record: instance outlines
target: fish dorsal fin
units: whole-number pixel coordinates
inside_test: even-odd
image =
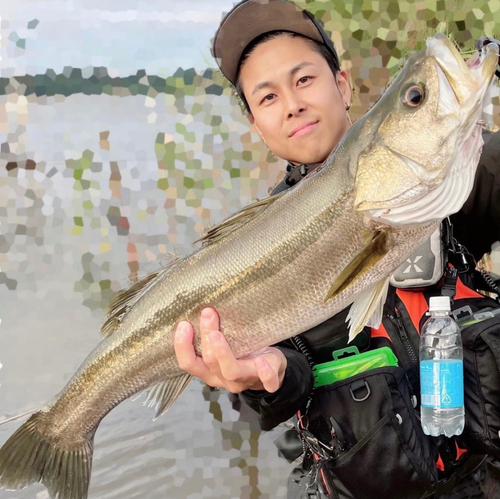
[[[155,407],[156,411],[155,419],[166,413],[173,404],[179,397],[185,389],[191,380],[193,376],[187,373],[184,373],[180,375],[161,382],[138,394],[138,396],[133,398],[135,400],[143,393],[147,393],[146,399],[143,403],[144,406]]]
[[[247,223],[261,213],[283,195],[288,191],[283,191],[276,194],[250,204],[221,222],[208,229],[206,233],[199,239],[194,242],[201,242],[204,247],[212,244],[222,239],[235,231]]]
[[[368,288],[358,295],[352,305],[346,320],[349,321],[349,342],[353,340],[365,326],[378,328],[382,320],[383,310],[387,295],[389,284],[389,276],[376,283],[372,286]]]
[[[325,299],[325,302],[341,293],[345,289],[356,281],[362,275],[371,268],[382,258],[388,253],[388,237],[387,233],[380,231],[381,232],[369,233],[367,235],[368,243],[361,252],[356,255],[333,283],[330,288]]]
[[[117,330],[125,315],[140,298],[156,281],[158,277],[166,272],[171,270],[180,259],[178,258],[160,269],[150,273],[129,287],[120,291],[114,296],[110,302],[106,321],[101,328],[100,332],[103,337],[107,337]]]

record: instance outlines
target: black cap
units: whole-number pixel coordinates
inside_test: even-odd
[[[245,49],[254,39],[263,34],[274,31],[287,31],[305,36],[322,44],[328,48],[335,58],[339,67],[338,56],[332,42],[317,19],[309,12],[301,9],[293,3],[285,0],[244,0],[239,3],[226,15],[217,31],[213,40],[213,55],[221,71],[228,80],[234,85],[236,81],[237,72],[241,56]]]

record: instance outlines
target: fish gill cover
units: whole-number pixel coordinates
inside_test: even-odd
[[[1,383],[0,412],[43,402],[79,362],[82,343],[94,344],[107,304],[116,291],[168,260],[168,252],[184,253],[204,229],[255,198],[263,198],[285,167],[269,154],[256,134],[251,133],[229,86],[212,67],[194,70],[188,54],[181,68],[170,67],[158,72],[145,71],[141,65],[147,48],[139,37],[128,59],[138,61],[136,70],[117,74],[98,63],[85,69],[68,60],[66,68],[36,70],[20,62],[27,53],[34,50],[48,19],[41,16],[37,23],[19,23],[21,10],[2,12],[0,78],[0,239],[0,288],[3,320],[0,337]],[[354,93],[351,115],[356,120],[373,105],[409,51],[439,28],[450,35],[459,45],[470,49],[481,35],[500,35],[500,2],[469,0],[461,2],[434,1],[426,2],[362,1],[333,2],[316,0],[298,3],[321,18],[332,35],[345,67],[350,70]],[[257,474],[254,454],[236,462],[245,481],[249,497],[277,497],[285,480],[271,482],[266,470],[268,456],[261,452],[262,468]],[[192,486],[193,468],[179,459],[180,477],[171,488],[174,497],[187,497]],[[240,449],[243,444],[238,431],[242,424],[220,422],[226,449]],[[205,485],[215,497],[240,497],[241,490],[227,492],[216,479],[207,478],[199,484],[199,492]],[[47,376],[47,360],[53,358],[53,344],[66,343],[50,380]],[[212,460],[213,476],[226,473],[237,483],[228,460]],[[489,116],[500,126],[500,98],[495,94]],[[192,442],[188,457],[199,456],[202,443]],[[204,420],[211,434],[221,415]],[[196,462],[193,476],[203,476],[202,464]],[[203,50],[206,61],[210,61],[208,35]],[[163,429],[163,435],[175,435],[175,428]],[[25,364],[18,359],[21,348],[26,355]],[[69,11],[67,15],[78,22],[78,13]],[[141,420],[149,428],[149,417],[141,414]],[[22,316],[26,323],[20,328],[17,318]],[[147,497],[157,497],[154,487]],[[16,77],[8,68],[16,67]],[[152,486],[163,487],[151,479]],[[177,50],[175,45],[164,50]]]

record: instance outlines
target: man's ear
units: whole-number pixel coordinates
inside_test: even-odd
[[[247,119],[248,119],[251,125],[250,127],[251,131],[253,131],[257,132],[263,142],[267,145],[259,128],[255,121],[255,120],[252,114],[250,113],[247,114]]]
[[[351,91],[350,78],[345,70],[341,70],[336,73],[337,84],[340,92],[346,104],[350,104],[351,100]]]

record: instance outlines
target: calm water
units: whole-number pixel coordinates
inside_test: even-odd
[[[111,293],[167,261],[167,253],[188,254],[191,243],[205,227],[255,198],[263,198],[279,176],[282,165],[271,162],[258,137],[251,135],[238,109],[225,97],[204,96],[201,115],[194,120],[190,113],[198,100],[187,97],[181,110],[163,95],[153,98],[74,95],[59,102],[49,99],[30,102],[12,95],[0,99],[0,112],[5,117],[0,132],[0,302],[1,306],[0,353],[0,417],[39,407],[57,393],[99,341],[99,331]],[[285,498],[285,484],[291,466],[278,456],[273,441],[285,428],[261,434],[252,412],[244,407],[240,413],[225,392],[209,391],[195,380],[168,414],[152,422],[153,412],[138,401],[126,401],[105,418],[96,435],[90,498],[193,499],[215,497],[219,499],[248,498]],[[46,491],[38,485],[17,493],[0,491],[0,499],[46,499]],[[161,165],[163,143],[176,143],[175,158]],[[207,117],[221,116],[224,135],[213,133]],[[15,422],[0,427],[1,445],[20,424]],[[76,170],[81,167],[86,184],[75,180]],[[24,169],[26,158],[36,162],[35,170]],[[158,188],[158,180],[168,178],[168,188]],[[88,163],[80,161],[86,150],[91,152]],[[166,135],[158,152],[158,133]],[[240,159],[245,150],[251,151],[251,159]],[[7,166],[17,160],[18,166],[9,170]],[[183,122],[184,132],[175,125]]]
[[[41,406],[58,392],[98,342],[110,290],[102,291],[101,284],[107,280],[114,291],[165,262],[165,253],[187,254],[199,231],[255,197],[263,197],[279,175],[279,165],[267,170],[261,166],[267,155],[261,148],[262,160],[233,180],[223,168],[225,146],[222,140],[210,137],[210,156],[198,146],[211,131],[206,125],[189,120],[189,106],[184,114],[165,104],[165,95],[146,105],[144,97],[73,96],[61,102],[0,101],[9,114],[8,128],[0,132],[0,143],[8,143],[11,151],[0,154],[0,258],[2,282],[0,289],[1,316],[0,343],[0,418]],[[285,483],[291,466],[278,456],[273,441],[284,429],[262,434],[250,409],[234,407],[225,391],[211,391],[195,380],[167,414],[153,422],[154,410],[143,407],[141,401],[125,401],[105,418],[96,434],[90,498],[194,499],[201,498],[285,498]],[[156,187],[161,176],[154,146],[158,133],[170,133],[174,142],[183,143],[174,126],[183,119],[197,140],[185,145],[188,157],[211,162],[205,176],[214,180],[212,189],[185,189],[180,182],[170,193]],[[206,111],[221,115],[231,124],[231,140],[248,130],[240,114],[226,98],[213,99]],[[86,149],[93,151],[92,165],[82,175],[94,184],[89,188],[78,191],[68,158],[80,158]],[[0,491],[0,499],[48,498],[45,489],[38,484],[18,493]],[[34,171],[20,166],[8,172],[6,164],[16,158],[32,158],[37,164]],[[16,421],[0,427],[1,445],[20,424]],[[99,132],[109,131],[109,150],[99,148]],[[120,228],[111,210],[118,209],[130,228]],[[189,163],[177,164],[176,170],[189,169]],[[151,120],[151,114],[156,108],[158,118]],[[118,166],[119,180],[112,163]]]

